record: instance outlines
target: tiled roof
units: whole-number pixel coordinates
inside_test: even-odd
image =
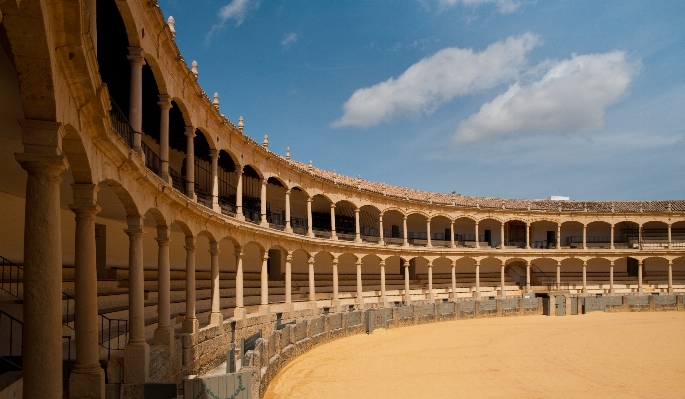
[[[281,156],[269,151],[272,156],[277,156],[295,168],[320,179],[328,181],[340,186],[367,191],[385,196],[413,201],[472,208],[522,210],[557,212],[569,212],[628,213],[651,212],[685,211],[685,200],[661,201],[569,201],[512,199],[468,196],[429,192],[368,181],[343,175],[317,168],[292,160],[287,160]]]

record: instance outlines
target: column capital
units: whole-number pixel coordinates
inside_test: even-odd
[[[361,259],[358,259],[355,263],[355,265],[360,266],[362,265],[362,263]]]
[[[475,260],[475,265],[476,267],[480,266],[480,260]]]
[[[293,257],[292,254],[288,254],[286,257],[286,262],[292,262]]]
[[[219,150],[215,149],[210,149],[209,151],[210,157],[212,158],[213,162],[214,160],[219,158]]]
[[[185,128],[185,132],[184,134],[188,137],[196,137],[195,130],[196,130],[195,127],[191,126],[186,126]]]
[[[336,208],[336,204],[335,203],[331,203],[331,208],[333,208],[331,209]]]
[[[155,239],[164,239],[168,240],[171,238],[169,237],[170,231],[170,227],[165,225],[161,226],[157,225],[157,238]]]
[[[338,258],[333,258],[332,260],[332,264],[334,265],[338,265],[339,263],[339,262]]]
[[[307,200],[307,202],[311,203],[312,201],[313,203],[313,198],[312,197],[308,197]]]
[[[144,233],[143,226],[143,222],[144,216],[140,215],[128,215],[127,220],[128,228],[123,231],[132,238],[138,235],[142,235]]]
[[[286,195],[290,195],[292,190],[293,189],[289,188],[286,190]]]
[[[314,257],[310,257],[308,260],[308,263],[313,265],[315,262],[315,261]]]
[[[76,214],[77,219],[80,218],[95,219],[96,215],[101,211],[100,207],[96,205],[78,204],[68,204],[69,208]]]
[[[129,61],[132,65],[139,65],[142,67],[146,63],[144,57],[145,53],[142,47],[128,47],[129,54],[127,57]]]
[[[188,251],[193,251],[195,250],[195,246],[196,238],[193,236],[187,236],[185,237],[185,241],[186,245],[183,247]]]
[[[209,250],[210,254],[216,254],[220,253],[218,242],[214,241],[210,241],[210,248]]]
[[[157,96],[159,100],[157,104],[159,105],[161,109],[171,109],[172,107],[170,96],[166,94],[161,94]]]
[[[68,168],[69,164],[65,156],[59,155],[47,155],[31,153],[15,153],[15,159],[27,173],[38,178],[46,178],[50,180],[57,180],[61,182],[60,174]]]
[[[381,259],[379,263],[380,266],[383,267],[387,264],[386,263],[385,260]]]
[[[157,242],[159,247],[169,246],[170,240],[168,237],[161,237],[159,236],[154,238]]]
[[[264,253],[262,255],[262,259],[263,261],[267,261],[269,258],[268,251],[264,251]]]

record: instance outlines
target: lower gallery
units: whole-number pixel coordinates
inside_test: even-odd
[[[534,339],[536,332],[558,331],[561,337],[588,326],[573,344],[601,343],[586,334],[607,330],[627,352],[659,343],[670,349],[663,358],[682,352],[667,337],[674,329],[681,330],[685,287],[685,201],[569,201],[490,198],[426,192],[362,180],[319,169],[280,155],[245,135],[246,121],[233,122],[221,114],[217,95],[210,98],[197,83],[197,71],[182,58],[169,23],[154,0],[89,0],[72,3],[0,0],[0,266],[0,357],[2,361],[1,398],[136,398],[265,397],[290,384],[286,376],[300,377],[296,367],[339,346],[378,342],[378,348],[405,337],[428,343],[442,333],[478,339],[472,328],[510,340],[496,345],[505,355],[521,345],[521,353],[539,353],[544,361],[520,364],[521,371],[563,366],[549,358],[561,341]],[[491,354],[493,366],[474,360],[483,374],[501,373],[512,380],[510,357]],[[627,388],[665,390],[683,387],[657,378],[638,387],[625,379]],[[412,361],[419,369],[432,355],[423,352]],[[638,335],[643,322],[663,326]],[[454,370],[463,371],[467,362],[453,360]],[[218,377],[214,371],[225,362],[228,371]],[[467,354],[454,345],[455,357]],[[319,348],[320,343],[350,336]],[[274,386],[268,384],[283,369]]]

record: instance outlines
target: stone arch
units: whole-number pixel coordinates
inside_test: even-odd
[[[212,136],[212,135],[206,127],[202,126],[198,127],[196,127],[196,132],[200,132],[207,142],[210,148],[210,150],[217,150],[217,143],[216,138]]]
[[[180,228],[185,236],[188,237],[194,237],[195,235],[188,225],[183,221],[179,219],[175,219],[171,221],[170,225],[174,225],[174,224]]]
[[[158,207],[151,207],[147,209],[147,210],[144,214],[150,213],[153,217],[157,226],[160,227],[168,227],[170,224],[167,223],[167,219]]]
[[[150,53],[145,53],[144,57],[147,63],[151,69],[160,94],[169,94],[169,85],[166,80],[166,75],[163,71],[158,61],[154,55]]]
[[[87,151],[84,145],[80,134],[72,125],[66,124],[64,128],[65,133],[62,139],[62,147],[69,162],[69,166],[75,183],[80,184],[93,184],[96,180],[91,165],[93,164],[90,159],[93,156],[92,151]]]
[[[136,202],[132,196],[128,191],[121,183],[115,180],[111,179],[105,179],[100,183],[104,183],[108,185],[120,199],[125,209],[127,215],[141,215],[139,209],[140,209]]]
[[[403,216],[407,216],[408,215],[401,207],[389,206],[391,207],[387,207],[380,210],[381,214],[385,215],[384,214],[390,211],[394,211],[397,212]]]

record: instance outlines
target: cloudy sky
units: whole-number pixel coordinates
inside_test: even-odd
[[[270,149],[283,155],[288,146],[294,159],[351,176],[425,190],[487,196],[533,198],[562,195],[577,199],[685,199],[685,1],[674,1],[411,0],[395,1],[213,0],[159,0],[163,13],[176,19],[176,40],[187,62],[199,61],[199,82],[208,94],[219,93],[222,112],[234,122],[243,115],[246,133],[260,142],[268,134]]]

